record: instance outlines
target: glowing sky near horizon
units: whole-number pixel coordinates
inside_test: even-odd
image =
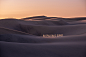
[[[86,16],[85,1],[86,0],[0,0],[0,18],[19,18],[31,16],[42,15],[50,16],[54,16],[59,17],[57,16],[62,17],[81,17]]]

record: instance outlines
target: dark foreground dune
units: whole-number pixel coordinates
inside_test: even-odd
[[[22,20],[12,19],[8,19],[0,20],[0,57],[86,57],[86,21],[85,23],[86,19],[84,18],[67,19],[63,18],[50,17],[42,16],[37,16],[37,17],[33,17],[21,19]],[[63,34],[63,36],[53,37],[43,37],[43,35],[47,35],[48,33],[48,35],[57,34],[55,35],[59,34]],[[34,21],[38,19],[37,18],[41,21]]]

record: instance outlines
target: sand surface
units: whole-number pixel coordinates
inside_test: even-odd
[[[50,17],[43,16],[41,17],[34,17],[19,19],[21,20],[15,19],[6,19],[0,20],[0,57],[86,57],[86,22],[85,18],[83,19],[84,18],[66,19],[62,18]],[[52,36],[50,37],[49,35],[57,35],[58,34],[63,34],[63,36],[53,37]],[[47,37],[43,37],[43,35],[48,35],[48,36]]]

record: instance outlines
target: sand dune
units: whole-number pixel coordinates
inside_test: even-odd
[[[64,36],[71,35],[76,35],[80,34],[78,35],[86,33],[86,24],[82,24],[84,25],[72,25],[58,26],[50,26],[36,25],[21,25],[21,29],[26,32],[31,34],[36,35],[42,36],[44,34],[63,34]]]
[[[6,19],[0,20],[0,57],[86,57],[86,20],[85,16],[84,18],[61,18],[55,17],[39,16],[33,16],[35,17],[30,17],[19,19],[21,20],[15,19]],[[50,34],[48,35],[57,34],[63,34],[63,36],[53,37],[43,37],[43,34]]]
[[[14,42],[25,43],[51,43],[58,42],[56,43],[63,42],[82,42],[86,41],[86,35],[80,35],[66,36],[62,37],[50,38],[39,37],[32,35],[24,35],[10,34],[3,34],[5,35],[0,35],[0,41],[10,42]]]

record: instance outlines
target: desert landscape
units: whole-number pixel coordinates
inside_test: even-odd
[[[0,57],[86,57],[86,0],[0,0]]]
[[[0,20],[0,57],[86,57],[86,17],[67,18],[55,17],[39,16],[32,16],[34,17],[29,17],[18,19],[11,18],[3,19]],[[44,35],[45,37],[42,36]],[[45,36],[46,35],[48,36]]]

